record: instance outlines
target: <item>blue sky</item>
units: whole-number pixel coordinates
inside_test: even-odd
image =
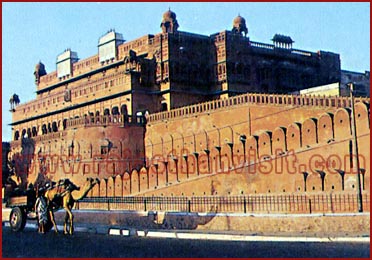
[[[208,35],[225,30],[231,30],[233,19],[239,14],[247,20],[248,35],[252,41],[271,43],[272,36],[277,33],[288,35],[295,41],[293,48],[316,52],[321,50],[339,53],[341,57],[341,65],[342,69],[360,72],[370,69],[370,3],[345,3],[341,2],[323,3],[282,3],[202,2],[188,2],[184,3],[172,2],[142,3],[138,2],[130,3],[77,3],[2,3],[2,141],[11,141],[11,114],[9,110],[9,98],[14,93],[18,94],[22,103],[36,98],[33,71],[37,62],[43,62],[48,73],[56,70],[56,57],[68,47],[77,52],[80,60],[98,53],[98,38],[111,29],[123,34],[125,40],[129,41],[147,34],[159,34],[162,15],[170,7],[177,15],[179,30]]]

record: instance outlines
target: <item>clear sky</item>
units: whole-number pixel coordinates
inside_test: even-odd
[[[161,31],[160,26],[162,15],[169,8],[176,13],[180,31],[184,31],[208,35],[225,30],[231,30],[233,19],[239,14],[247,20],[248,35],[252,41],[270,43],[273,36],[277,33],[290,36],[295,42],[293,48],[315,52],[321,50],[339,53],[341,57],[341,69],[362,72],[370,69],[370,3],[345,3],[341,2],[323,3],[282,3],[202,2],[195,2],[119,3],[70,3],[9,3],[2,3],[2,141],[11,141],[11,118],[9,98],[14,93],[18,94],[22,103],[36,98],[33,72],[36,64],[40,61],[44,64],[48,73],[56,70],[56,57],[68,48],[77,52],[80,59],[84,59],[98,53],[98,39],[111,29],[123,34],[124,39],[128,41],[138,38],[146,34],[155,34]]]

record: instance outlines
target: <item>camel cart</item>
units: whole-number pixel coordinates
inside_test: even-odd
[[[19,232],[23,230],[26,224],[28,218],[33,220],[37,219],[36,210],[35,212],[36,193],[32,188],[32,190],[7,192],[9,193],[5,197],[6,203],[6,207],[11,209],[9,219],[9,223],[12,231]],[[53,226],[50,219],[45,227],[46,230],[50,230]]]
[[[27,218],[34,219],[36,218],[35,208],[34,207],[36,200],[36,194],[30,190],[15,192],[8,193],[6,197],[6,207],[11,209],[9,220],[10,226],[12,230],[17,232],[23,230],[26,224]]]

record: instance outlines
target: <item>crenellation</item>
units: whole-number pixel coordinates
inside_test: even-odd
[[[277,95],[267,94],[258,94],[249,93],[232,97],[228,99],[210,101],[197,104],[188,107],[172,109],[171,112],[176,112],[174,113],[162,112],[151,114],[148,121],[153,123],[159,120],[170,119],[172,118],[177,119],[177,117],[183,117],[184,115],[188,115],[208,112],[216,109],[225,108],[229,109],[229,108],[240,104],[245,105],[249,103],[279,105],[290,105],[307,106],[311,107],[315,106],[320,107],[333,107],[337,108],[350,106],[350,100],[346,97],[336,97],[314,96]],[[367,98],[356,98],[355,102],[364,102],[370,100]]]

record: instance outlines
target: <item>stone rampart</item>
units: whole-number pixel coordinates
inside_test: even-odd
[[[188,195],[193,196],[216,195],[237,195],[253,193],[266,193],[316,191],[357,191],[357,178],[351,166],[350,153],[352,146],[351,123],[351,112],[349,108],[340,107],[329,110],[317,109],[291,110],[287,111],[288,107],[279,106],[261,105],[256,107],[248,106],[244,103],[228,109],[217,110],[212,114],[201,114],[197,117],[187,118],[176,118],[167,122],[149,122],[146,132],[146,147],[147,165],[109,177],[104,175],[101,184],[92,191],[92,196],[123,196],[143,194],[153,196],[171,196]],[[369,126],[369,103],[357,102],[355,106],[356,124],[359,142],[359,152],[362,171],[362,183],[363,189],[369,190],[370,177],[369,143],[370,139]],[[266,113],[278,109],[275,113],[264,115],[251,115],[256,123],[234,124],[236,117],[228,116],[235,114],[241,115],[244,111],[253,110],[258,113],[265,109]],[[205,125],[213,125],[213,119],[222,122],[220,128],[206,129]],[[294,118],[302,119],[286,125],[285,123]],[[279,112],[288,115],[289,119],[282,116],[277,117]],[[241,109],[237,114],[235,109]],[[193,127],[198,130],[193,133]],[[245,142],[241,138],[245,135]],[[259,122],[263,116],[263,121]]]

